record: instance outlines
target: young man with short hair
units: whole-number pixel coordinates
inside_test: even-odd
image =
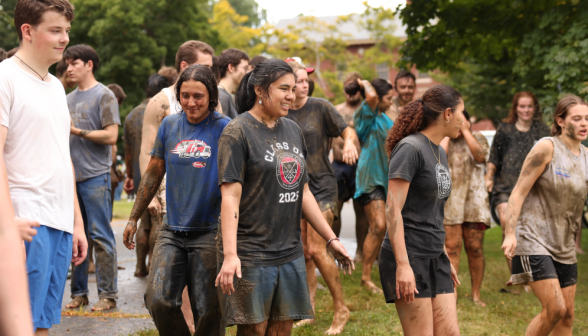
[[[392,98],[392,104],[386,113],[390,118],[394,122],[403,109],[406,105],[414,100],[414,95],[416,91],[416,79],[414,75],[409,71],[404,70],[398,73],[395,79],[394,87],[398,95]]]
[[[11,315],[15,318],[6,326],[4,318],[0,318],[0,333],[8,335],[30,335],[32,329],[39,335],[47,335],[52,325],[60,323],[61,305],[70,261],[79,266],[86,257],[87,245],[80,208],[77,200],[73,168],[69,148],[70,119],[64,89],[59,80],[48,72],[49,67],[62,59],[63,51],[69,41],[68,33],[73,16],[73,6],[66,0],[47,0],[43,1],[19,0],[16,6],[14,19],[21,46],[14,56],[0,64],[0,150],[3,154],[0,158],[0,194],[2,206],[2,215],[13,213],[26,248],[26,262],[33,321],[33,329],[30,324],[30,312],[23,311],[23,305],[29,303],[22,287],[26,282],[22,281],[11,288],[13,298],[21,297],[10,303]],[[12,258],[20,261],[22,256],[18,249],[11,252]],[[7,279],[19,277],[19,273],[3,274]],[[5,198],[9,192],[10,197],[7,205]],[[35,235],[34,229],[35,223],[39,226]],[[2,297],[10,295],[2,290]]]
[[[65,90],[75,88],[76,84],[71,81],[67,72],[67,68],[68,66],[63,59],[57,63],[56,68],[56,77],[59,79],[63,86]]]
[[[118,270],[115,238],[110,223],[112,213],[111,196],[111,146],[116,144],[120,122],[118,101],[112,91],[95,79],[95,73],[99,67],[99,57],[93,48],[87,45],[76,45],[67,49],[64,54],[64,59],[68,65],[68,75],[79,86],[66,97],[71,117],[70,144],[71,157],[75,168],[75,175],[79,201],[87,234],[93,240],[96,257],[96,280],[98,289],[99,301],[92,306],[93,311],[107,310],[116,307]],[[72,301],[65,306],[68,308],[77,308],[88,303],[88,268],[89,264],[87,260],[73,270],[71,282]]]
[[[234,119],[238,114],[232,93],[236,91],[244,75],[248,72],[249,64],[249,56],[244,52],[237,49],[229,49],[222,51],[218,58],[218,62],[220,77],[218,88],[219,88],[219,101],[225,115],[232,119]]]

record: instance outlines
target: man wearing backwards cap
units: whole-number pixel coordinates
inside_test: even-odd
[[[308,97],[308,74],[315,70],[305,67],[298,58],[290,58],[285,60],[293,69],[297,77],[295,93],[296,98],[286,117],[296,122],[302,130],[307,146],[307,168],[310,179],[309,186],[327,222],[332,226],[334,219],[338,214],[337,199],[338,201],[337,184],[333,169],[328,159],[329,149],[329,138],[342,137],[345,141],[343,152],[343,159],[347,164],[354,165],[358,158],[358,154],[354,144],[357,140],[357,136],[354,130],[348,127],[346,123],[331,103],[325,99]],[[337,266],[334,260],[327,255],[326,243],[312,227],[308,225],[306,220],[302,218],[301,225],[311,302],[314,309],[317,284],[315,268],[318,267],[328,286],[334,301],[334,316],[332,324],[326,334],[333,335],[341,333],[350,315],[349,311],[344,302],[341,284]],[[301,325],[313,322],[312,320],[303,320],[296,325]]]

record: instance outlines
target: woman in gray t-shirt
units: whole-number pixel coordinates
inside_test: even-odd
[[[575,239],[580,229],[584,202],[588,192],[588,151],[580,143],[588,137],[588,104],[582,99],[576,96],[567,96],[560,101],[555,110],[552,131],[552,137],[544,138],[537,143],[525,159],[520,176],[508,202],[503,249],[506,257],[512,260],[512,284],[528,283],[542,304],[542,312],[531,321],[526,333],[528,335],[545,334],[571,335],[574,315],[574,303],[577,279],[577,263],[575,245]]]
[[[387,138],[387,148],[390,154],[388,193],[386,207],[387,231],[380,254],[380,275],[386,302],[395,304],[405,334],[430,334],[459,335],[454,290],[455,283],[459,283],[456,272],[449,260],[445,248],[445,233],[443,223],[445,203],[451,192],[452,184],[445,151],[439,144],[445,137],[456,138],[465,118],[463,114],[464,104],[460,93],[449,86],[440,85],[427,90],[421,98],[407,105],[397,119]],[[444,311],[443,318],[436,317],[435,310]]]

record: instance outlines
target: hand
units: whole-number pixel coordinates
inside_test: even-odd
[[[235,255],[233,256],[225,257],[221,270],[218,275],[215,282],[215,288],[220,284],[222,292],[229,295],[235,291],[233,284],[233,280],[235,273],[239,280],[242,276],[241,271],[241,263],[239,257]]]
[[[345,248],[341,242],[337,240],[334,240],[329,244],[328,249],[333,255],[337,261],[338,266],[339,270],[343,270],[344,274],[348,274],[351,275],[352,271],[355,270],[355,266],[351,258]]]
[[[456,287],[456,285],[461,285],[460,281],[459,281],[457,272],[452,264],[450,264],[451,268],[451,277],[454,283],[454,287]]]
[[[361,88],[365,88],[367,85],[371,85],[369,81],[367,80],[357,79],[357,82]]]
[[[356,148],[352,141],[345,141],[343,149],[343,158],[342,156],[343,162],[344,162],[349,165],[354,165],[357,161],[359,156]]]
[[[470,133],[470,127],[471,125],[469,121],[467,120],[465,120],[461,125],[460,129],[462,134],[466,133]]]
[[[494,181],[495,180],[491,179],[486,178],[485,185],[486,183],[486,187],[488,192],[492,192],[493,187],[494,183]]]
[[[80,265],[85,259],[87,255],[88,245],[87,239],[85,234],[83,225],[74,225],[73,243],[72,250],[72,257],[71,262],[76,266]]]
[[[515,254],[516,250],[517,243],[516,238],[514,235],[507,235],[504,240],[503,244],[502,245],[502,249],[504,252],[504,254],[508,260],[512,260]]]
[[[20,236],[24,241],[31,242],[33,238],[37,233],[37,231],[32,227],[38,227],[41,225],[36,221],[31,220],[23,218],[17,217],[16,217],[15,216],[14,221],[18,228]]]
[[[135,243],[133,240],[135,234],[137,230],[137,223],[134,221],[130,220],[125,228],[123,235],[123,242],[126,247],[130,250],[133,250],[135,247]]]
[[[396,275],[396,294],[397,298],[402,298],[405,302],[410,303],[414,302],[415,299],[414,295],[419,293],[416,287],[416,283],[415,278],[413,271],[407,261],[406,264],[397,266]]]
[[[161,212],[161,205],[157,199],[158,198],[154,197],[148,207],[147,210],[148,211],[150,215],[155,216],[159,215]]]
[[[132,178],[126,177],[123,188],[127,194],[133,191],[134,189],[134,181]]]

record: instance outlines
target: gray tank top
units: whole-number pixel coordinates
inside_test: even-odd
[[[588,191],[588,152],[584,146],[580,146],[580,155],[576,156],[569,150],[560,138],[556,137],[547,137],[540,140],[549,140],[554,144],[553,158],[531,189],[523,205],[516,229],[517,246],[516,255],[550,255],[555,261],[565,264],[572,264],[577,263],[575,247],[575,239],[581,227],[581,218],[583,211],[583,207]]]

